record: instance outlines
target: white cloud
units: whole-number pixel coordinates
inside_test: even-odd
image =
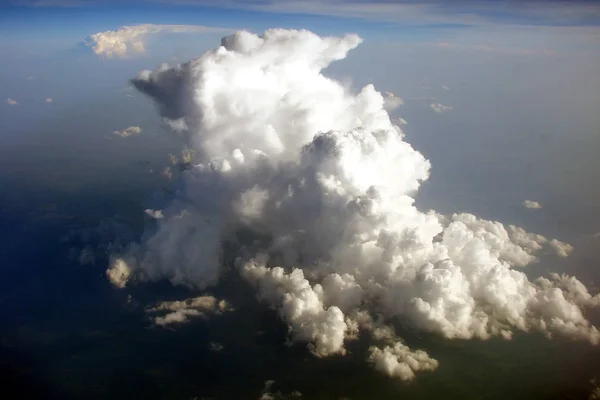
[[[283,320],[289,324],[295,339],[310,343],[309,347],[316,356],[325,356],[337,353],[345,354],[344,339],[347,328],[342,311],[336,306],[327,307],[323,304],[321,286],[312,287],[306,279],[301,269],[295,269],[287,275],[282,267],[268,268],[255,261],[245,264],[242,273],[245,278],[257,286],[261,298],[277,308]]]
[[[526,200],[523,202],[523,206],[529,209],[541,209],[542,207],[542,205],[538,202],[530,200]]]
[[[10,98],[8,98],[7,101],[8,104],[11,105],[17,105],[18,103],[18,102]]]
[[[201,296],[199,297],[191,298],[181,301],[168,301],[160,303],[153,307],[147,309],[146,312],[150,314],[164,314],[153,317],[155,325],[166,326],[171,324],[188,322],[190,317],[198,317],[207,316],[213,314],[218,314],[232,310],[225,300],[218,300],[212,296]]]
[[[424,351],[410,350],[394,332],[392,322],[398,318],[415,328],[451,339],[503,337],[509,340],[514,331],[540,331],[549,336],[562,335],[598,344],[600,334],[585,316],[585,308],[597,305],[583,284],[572,277],[531,281],[520,269],[538,261],[537,253],[548,250],[565,257],[572,249],[569,245],[516,227],[466,214],[445,215],[418,210],[414,196],[429,175],[430,162],[404,140],[404,134],[386,111],[386,98],[370,84],[355,93],[320,72],[332,62],[343,58],[362,41],[356,36],[320,37],[308,31],[269,30],[261,37],[243,31],[223,39],[221,46],[186,64],[160,67],[155,71],[142,71],[132,83],[154,99],[164,120],[196,153],[175,200],[162,210],[164,218],[156,220],[142,242],[113,258],[111,280],[121,287],[129,280],[148,281],[162,280],[202,290],[217,283],[222,273],[222,242],[238,243],[236,269],[256,290],[261,301],[272,307],[289,327],[293,342],[305,342],[317,357],[345,353],[345,343],[366,330],[374,342],[370,359],[376,369],[400,379],[412,379],[415,372],[435,369],[437,362]],[[198,310],[188,309],[170,317],[175,321],[185,320]],[[240,229],[257,236],[240,243],[235,234]]]
[[[116,258],[111,262],[111,266],[106,272],[108,278],[113,285],[118,288],[124,288],[126,285],[131,275],[131,269],[128,264],[124,259],[120,258]]]
[[[403,100],[395,94],[388,92],[387,91],[384,95],[384,108],[389,111],[390,111],[404,104]]]
[[[383,350],[377,347],[373,346],[369,349],[370,353],[369,360],[374,365],[375,369],[391,377],[396,377],[402,380],[412,380],[415,376],[415,372],[429,370],[435,370],[438,366],[438,361],[429,357],[427,353],[419,350],[413,351],[406,346],[400,343],[396,343],[393,347],[385,346]]]
[[[226,31],[222,28],[218,28],[195,25],[166,25],[143,24],[139,25],[127,26],[122,27],[115,31],[108,31],[92,34],[86,42],[87,45],[92,47],[93,51],[99,56],[108,58],[117,57],[123,57],[137,53],[138,54],[145,53],[145,44],[146,38],[150,35],[160,33],[195,33],[218,32]]]
[[[53,99],[51,98],[46,98],[45,101],[47,103],[52,103],[53,101]]]
[[[128,137],[139,134],[143,131],[142,130],[141,128],[137,126],[132,126],[120,131],[116,130],[111,134],[125,138]]]
[[[561,257],[568,257],[573,250],[573,246],[555,239],[551,239],[548,243],[551,247],[556,253],[558,255]]]
[[[155,219],[160,219],[164,218],[164,216],[161,210],[146,209],[145,212],[145,214]]]
[[[449,111],[450,111],[454,108],[451,106],[449,106],[438,103],[432,103],[429,107],[437,113],[441,113]]]

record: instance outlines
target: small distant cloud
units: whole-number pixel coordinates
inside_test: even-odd
[[[18,102],[10,98],[8,98],[7,101],[8,104],[11,105],[17,105],[18,103]]]
[[[441,87],[446,91],[450,91],[450,88],[448,86],[444,85]]]
[[[53,99],[49,97],[45,99],[45,102],[48,103],[52,103],[53,101]]]
[[[171,168],[168,166],[163,170],[162,174],[166,179],[171,180],[173,175]]]
[[[147,215],[154,219],[163,219],[164,217],[162,210],[160,210],[146,209],[145,212]]]
[[[215,342],[211,342],[210,341],[209,346],[210,351],[217,352],[218,352],[224,349],[224,347],[221,343]]]
[[[197,25],[166,25],[143,24],[139,25],[124,26],[114,31],[106,31],[92,34],[84,43],[92,48],[95,54],[101,57],[107,58],[118,57],[125,57],[136,53],[141,54],[145,52],[145,41],[148,35],[164,32],[169,33],[193,33],[222,32],[227,30],[223,28],[209,27]]]
[[[191,298],[181,301],[165,301],[145,311],[150,314],[163,314],[153,318],[155,325],[166,326],[172,324],[179,324],[188,322],[190,317],[206,317],[211,314],[220,314],[233,310],[225,300],[218,300],[212,296],[201,296],[199,297]]]
[[[119,91],[120,93],[124,93],[126,97],[130,98],[134,98],[135,97],[134,93],[135,89],[133,86],[129,85]]]
[[[122,137],[128,137],[139,134],[143,131],[142,130],[141,128],[137,126],[132,126],[120,131],[117,130],[113,131],[113,135],[116,135]]]
[[[450,111],[454,108],[451,106],[449,106],[438,103],[432,103],[429,107],[437,113],[441,113],[449,111]]]
[[[551,248],[555,251],[558,256],[563,257],[567,257],[571,254],[574,249],[572,245],[562,242],[556,239],[553,239],[548,242]]]
[[[28,80],[32,80],[37,79],[33,76],[29,76],[25,79]]]
[[[407,125],[408,123],[405,119],[401,118],[396,118],[396,120],[395,121],[397,125],[402,126]]]
[[[390,92],[385,92],[384,97],[384,108],[387,110],[392,110],[398,107],[399,106],[404,104],[404,101],[398,96]]]
[[[530,200],[526,200],[522,203],[523,205],[523,206],[529,209],[541,209],[542,207],[542,205],[538,202]]]

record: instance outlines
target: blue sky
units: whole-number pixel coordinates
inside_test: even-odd
[[[364,0],[342,1],[319,0],[315,1],[261,1],[231,0],[220,2],[197,0],[142,0],[138,1],[86,0],[9,0],[0,7],[0,30],[6,38],[7,33],[14,38],[34,38],[42,33],[48,37],[68,37],[140,23],[181,24],[194,24],[253,29],[276,25],[284,27],[302,26],[307,28],[334,31],[355,30],[365,34],[390,33],[394,31],[417,33],[426,29],[429,33],[441,30],[468,28],[477,29],[499,25],[526,25],[550,27],[562,26],[579,27],[600,26],[600,7],[597,2],[585,1],[457,1],[368,1]]]

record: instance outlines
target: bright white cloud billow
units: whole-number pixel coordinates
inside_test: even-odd
[[[530,200],[526,200],[523,202],[523,206],[529,209],[541,209],[542,207],[542,205],[538,202]]]
[[[451,106],[449,106],[438,103],[432,103],[431,105],[430,103],[430,108],[437,113],[441,113],[449,111],[450,111],[454,108]]]
[[[134,54],[140,54],[145,52],[145,44],[146,38],[150,35],[160,33],[194,33],[221,32],[225,29],[195,25],[170,25],[140,24],[142,25],[125,26],[113,31],[108,31],[96,33],[91,35],[86,42],[98,56],[109,58],[116,57],[123,57]]]
[[[422,182],[429,178],[430,162],[403,139],[405,135],[386,110],[386,98],[370,84],[355,93],[320,72],[332,62],[342,59],[362,41],[358,36],[320,37],[309,31],[269,30],[262,37],[243,31],[223,39],[220,47],[184,64],[143,71],[133,80],[134,87],[153,98],[166,124],[195,152],[194,161],[181,175],[182,187],[141,243],[131,245],[127,251],[113,255],[107,274],[116,287],[124,287],[129,280],[148,281],[163,280],[201,290],[217,283],[223,273],[222,242],[237,243],[235,270],[256,290],[259,299],[274,309],[290,328],[291,340],[308,343],[309,349],[319,357],[345,353],[346,342],[366,333],[373,341],[368,361],[379,371],[400,379],[412,379],[417,372],[436,369],[438,362],[423,350],[409,349],[395,333],[391,322],[398,318],[418,329],[452,339],[503,337],[509,339],[514,331],[536,331],[600,343],[600,332],[585,318],[585,307],[596,307],[600,301],[574,277],[556,275],[532,281],[519,269],[538,261],[538,254],[568,255],[573,248],[563,242],[467,214],[442,215],[434,211],[421,212],[413,200]],[[174,310],[173,321],[184,320],[198,310],[190,307]],[[241,228],[256,234],[256,239],[240,243],[234,234]]]

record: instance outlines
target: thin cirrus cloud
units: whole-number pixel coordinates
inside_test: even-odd
[[[320,72],[333,62],[342,59],[363,41],[356,35],[323,38],[309,31],[273,29],[260,36],[244,31],[224,38],[218,48],[184,64],[142,71],[131,83],[141,92],[153,98],[164,121],[197,155],[187,174],[182,174],[182,188],[139,242],[112,254],[106,277],[118,288],[126,288],[130,282],[167,280],[174,284],[203,290],[219,283],[224,274],[237,274],[253,288],[261,302],[274,309],[288,327],[292,341],[304,343],[316,357],[346,354],[346,344],[364,334],[370,342],[367,361],[375,370],[404,381],[437,368],[440,363],[424,349],[411,349],[394,329],[394,320],[403,319],[419,330],[450,339],[486,339],[496,336],[509,340],[516,331],[538,331],[549,337],[562,336],[600,344],[600,331],[586,318],[585,309],[600,306],[600,295],[593,296],[576,277],[553,274],[532,281],[521,269],[538,261],[540,255],[568,256],[574,248],[567,244],[520,228],[462,213],[450,215],[419,211],[413,198],[430,173],[431,162],[407,142],[400,127],[388,114],[390,97],[368,85],[354,93]],[[231,269],[223,269],[223,242],[233,244],[228,250],[236,261]],[[186,320],[198,311],[171,308],[174,321]],[[240,243],[235,233],[239,229],[255,233],[258,239]]]
[[[593,2],[584,0],[567,2],[552,2],[537,0],[525,0],[512,4],[504,2],[485,0],[478,2],[449,2],[441,0],[408,1],[364,0],[347,1],[343,0],[290,0],[286,1],[268,0],[258,2],[250,0],[226,0],[220,3],[223,7],[279,13],[299,13],[313,15],[352,18],[375,21],[397,22],[421,24],[435,24],[440,23],[482,25],[525,22],[537,25],[571,25],[575,26],[599,24],[600,18],[600,8]],[[173,4],[205,6],[214,4],[209,0],[161,0],[165,3]]]
[[[111,31],[111,30],[93,34],[85,40],[85,44],[92,48],[95,54],[103,58],[120,58],[129,57],[145,53],[146,49],[146,42],[149,36],[161,33],[196,33],[223,32],[228,31],[223,28],[202,26],[200,25],[169,25],[141,24],[139,25],[123,26],[117,30]]]

